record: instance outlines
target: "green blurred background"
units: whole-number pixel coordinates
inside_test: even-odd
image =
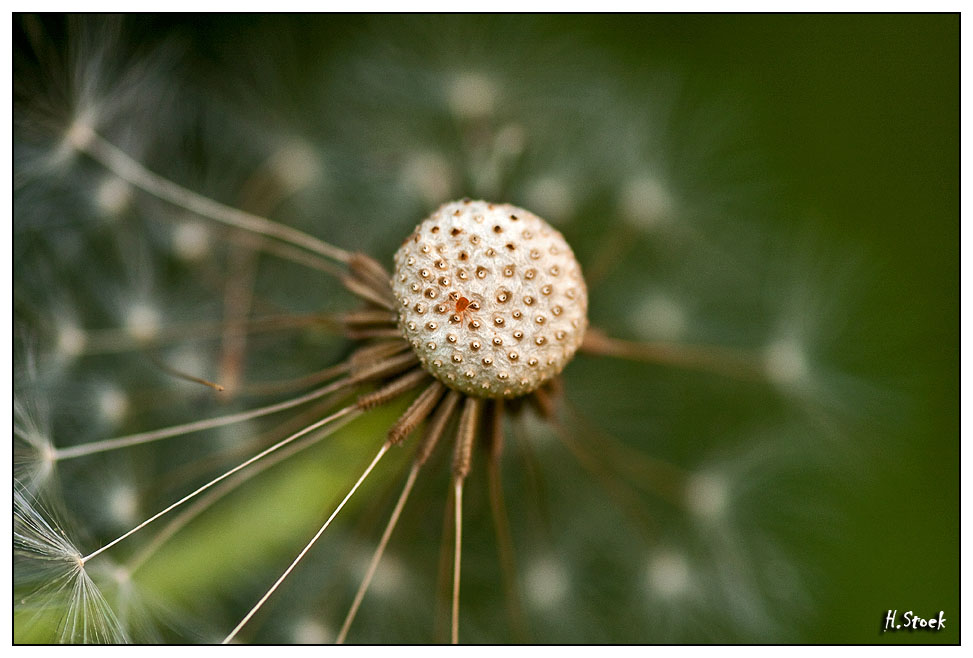
[[[866,366],[901,383],[909,401],[904,419],[875,440],[881,447],[866,466],[874,473],[847,503],[848,522],[837,539],[845,548],[831,557],[825,607],[830,617],[813,630],[810,642],[893,642],[876,631],[884,609],[953,609],[958,623],[959,597],[959,175],[959,16],[952,15],[765,16],[659,17],[640,26],[607,19],[606,33],[624,33],[631,43],[621,58],[644,50],[684,66],[698,84],[729,88],[744,98],[753,118],[753,139],[774,162],[776,173],[787,181],[793,198],[819,211],[814,218],[819,229],[868,253],[881,264],[881,275],[870,282],[862,311],[877,323],[874,341],[889,341]],[[893,641],[958,642],[959,623],[939,635],[896,635]]]
[[[834,275],[825,294],[835,302],[822,321],[841,326],[828,354],[835,368],[868,383],[867,392],[843,400],[854,412],[820,423],[802,420],[799,432],[830,434],[839,438],[806,445],[816,465],[769,481],[766,513],[806,584],[809,603],[793,604],[790,629],[764,632],[722,626],[717,609],[691,618],[706,630],[675,635],[675,641],[852,643],[959,642],[959,17],[955,15],[687,15],[497,17],[220,16],[127,18],[122,24],[128,50],[135,58],[160,43],[177,42],[187,55],[177,77],[213,87],[228,111],[252,112],[234,92],[254,85],[257,105],[283,90],[298,90],[280,101],[284,116],[303,118],[307,134],[314,135],[317,72],[331,63],[354,61],[371,35],[395,34],[399,48],[409,49],[409,24],[429,22],[437,27],[415,36],[412,66],[443,65],[428,54],[428,33],[465,32],[505,53],[514,72],[519,52],[553,41],[609,74],[623,91],[655,90],[659,74],[676,78],[681,104],[706,108],[719,139],[756,159],[727,166],[729,178],[753,184],[746,197],[745,235],[721,234],[722,248],[748,258],[806,259],[809,265],[794,276],[811,285],[823,270]],[[582,358],[566,374],[566,397],[609,433],[647,453],[692,467],[751,431],[754,416],[776,417],[779,400],[756,388],[727,386],[726,380]],[[365,453],[354,450],[356,440],[374,436],[395,414],[385,410],[365,426],[347,431],[342,450],[322,447],[319,463],[304,461],[191,530],[144,578],[160,598],[194,591],[189,582],[222,597],[224,573],[198,557],[227,550],[244,519],[285,516],[283,502],[301,497],[315,502],[305,517],[285,522],[294,536],[267,538],[268,565],[278,565],[310,536],[326,499],[348,483],[334,475],[344,466],[356,471]],[[470,550],[464,586],[471,641],[509,641],[499,595],[491,528],[485,511],[469,533]],[[564,606],[560,623],[542,615],[532,621],[535,639],[552,642],[669,641],[669,636],[639,631],[665,619],[601,605],[602,618],[581,604]],[[566,529],[550,538],[554,549],[577,557],[577,598],[621,603],[619,561],[641,559],[636,537],[606,539],[605,550]],[[596,494],[575,501],[567,472],[581,479],[590,477],[562,455],[549,457],[546,497],[552,524],[572,518],[591,534],[615,532]],[[446,488],[439,475],[420,496],[401,538],[403,561],[418,570],[417,582],[434,582],[437,547],[426,540],[437,535]],[[624,335],[635,279],[666,258],[629,253],[602,285],[612,291],[593,305],[592,322]],[[373,541],[398,487],[399,472],[388,469],[389,483],[373,507],[360,500],[353,520],[321,551],[320,570]],[[433,613],[431,586],[387,606],[416,606],[411,618],[363,612],[362,624],[376,629],[367,641],[429,641],[410,628]],[[373,254],[388,262],[396,243],[421,216],[400,207],[362,229]],[[511,488],[507,498],[519,552],[530,554],[531,514],[516,507],[532,489],[513,458],[503,466]],[[939,612],[952,622],[942,633],[879,633],[887,609]],[[589,207],[563,229],[587,267],[597,249],[577,243],[603,229],[604,218]],[[340,622],[345,600],[330,601],[326,580],[311,586],[312,609]],[[260,591],[261,581],[228,596],[230,610],[211,621],[222,628]],[[790,517],[773,503],[779,497],[828,508],[818,515]],[[308,606],[294,593],[283,592],[267,626]],[[341,196],[369,195],[372,187],[355,188],[356,169],[341,179]],[[15,262],[15,287],[32,277],[29,257]],[[617,389],[644,392],[645,405],[614,400]],[[65,32],[59,18],[40,21],[59,44]],[[182,137],[171,146],[206,149],[206,137]],[[15,17],[15,57],[26,41],[21,20]],[[297,364],[314,343],[308,340],[287,354]],[[711,166],[701,176],[721,169],[720,152],[704,153]],[[14,234],[23,247],[31,235],[21,219]],[[263,641],[287,641],[289,636],[264,629]],[[363,201],[347,215],[368,223]],[[318,233],[344,247],[353,243],[318,229]],[[312,482],[323,482],[319,497],[307,491]],[[646,426],[666,439],[646,440]],[[751,301],[742,301],[735,312],[744,317]],[[471,516],[486,508],[473,497]],[[550,69],[561,80],[571,71]],[[340,591],[354,591],[354,577]],[[693,141],[672,139],[669,148]]]

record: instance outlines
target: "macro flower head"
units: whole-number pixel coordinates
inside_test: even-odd
[[[15,599],[15,642],[492,643],[820,642],[828,602],[847,585],[836,561],[869,508],[849,491],[887,492],[885,447],[901,445],[940,369],[910,370],[920,379],[902,382],[900,355],[917,340],[909,324],[884,323],[882,278],[903,291],[867,239],[835,227],[777,167],[771,139],[753,138],[768,108],[739,94],[739,82],[697,78],[720,67],[685,55],[663,39],[646,50],[639,29],[661,36],[682,24],[673,17],[593,18],[516,16],[206,17],[197,25],[173,17],[22,16],[14,20]],[[727,39],[716,17],[684,24]]]

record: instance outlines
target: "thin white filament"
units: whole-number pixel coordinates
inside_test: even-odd
[[[336,644],[343,644],[366,592],[373,578],[385,549],[415,482],[421,465],[415,463],[410,471],[406,482],[392,513],[389,521],[374,554],[337,638]]]
[[[85,331],[85,340],[83,354],[88,356],[136,350],[182,340],[199,340],[220,337],[225,330],[225,322],[198,322],[172,326],[160,327],[150,339],[133,336],[129,330],[124,328],[114,328]],[[340,318],[334,314],[324,313],[312,313],[308,314],[295,314],[260,316],[248,318],[244,329],[248,334],[265,333],[316,325],[339,326]]]
[[[315,445],[352,421],[354,417],[345,417],[316,436],[309,437],[306,441],[296,443],[277,453],[235,478],[212,490],[208,495],[201,498],[193,505],[187,508],[171,521],[128,565],[129,574],[133,574],[141,568],[153,554],[171,538],[194,519],[233,491],[264,471],[300,452]]]
[[[348,501],[361,485],[390,447],[390,443],[386,442],[382,446],[378,453],[348,493],[327,520],[278,579],[230,633],[223,640],[223,644],[229,643],[269,598],[299,563],[320,537]]]
[[[351,257],[351,253],[295,229],[215,201],[181,186],[153,172],[93,131],[93,130],[68,131],[72,146],[86,153],[122,179],[150,194],[204,217],[237,228],[292,244],[347,265]]]
[[[140,530],[171,511],[192,499],[216,484],[253,463],[287,445],[297,439],[317,429],[350,413],[360,414],[362,412],[353,405],[345,408],[293,434],[210,481],[135,527],[87,556],[80,560],[83,564]]]
[[[455,483],[455,535],[453,580],[452,613],[451,644],[459,644],[459,607],[460,585],[461,557],[462,533],[462,503],[463,479],[459,478]]]
[[[186,424],[155,430],[63,448],[55,448],[54,453],[55,460],[60,461],[152,442],[168,438],[224,426],[279,412],[318,399],[347,385],[349,380],[343,379],[296,398],[264,407],[229,415],[196,421]]]

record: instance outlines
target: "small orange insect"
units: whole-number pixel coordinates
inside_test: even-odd
[[[453,314],[450,318],[451,323],[458,323],[465,322],[469,318],[468,313],[479,309],[479,304],[468,299],[454,292],[450,294],[450,299],[455,300],[455,309]],[[475,319],[469,319],[470,328],[478,328],[479,324]]]

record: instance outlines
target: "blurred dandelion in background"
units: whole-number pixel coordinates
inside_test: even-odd
[[[888,608],[958,615],[957,187],[956,106],[958,19],[952,16],[315,17],[67,17],[14,16],[14,642],[428,643],[460,642],[957,642],[958,623],[937,634],[876,634]],[[464,197],[514,204],[546,219],[571,245],[587,280],[589,330],[563,376],[518,401],[471,403],[428,378],[399,329],[387,276],[395,252],[440,205]],[[461,499],[451,464],[456,434],[476,436]],[[382,447],[390,430],[405,436],[422,424],[401,450]],[[439,432],[442,438],[418,469],[424,439]],[[936,63],[931,75],[909,67],[919,59]],[[454,552],[462,522],[462,570]],[[832,79],[838,61],[849,75]]]

